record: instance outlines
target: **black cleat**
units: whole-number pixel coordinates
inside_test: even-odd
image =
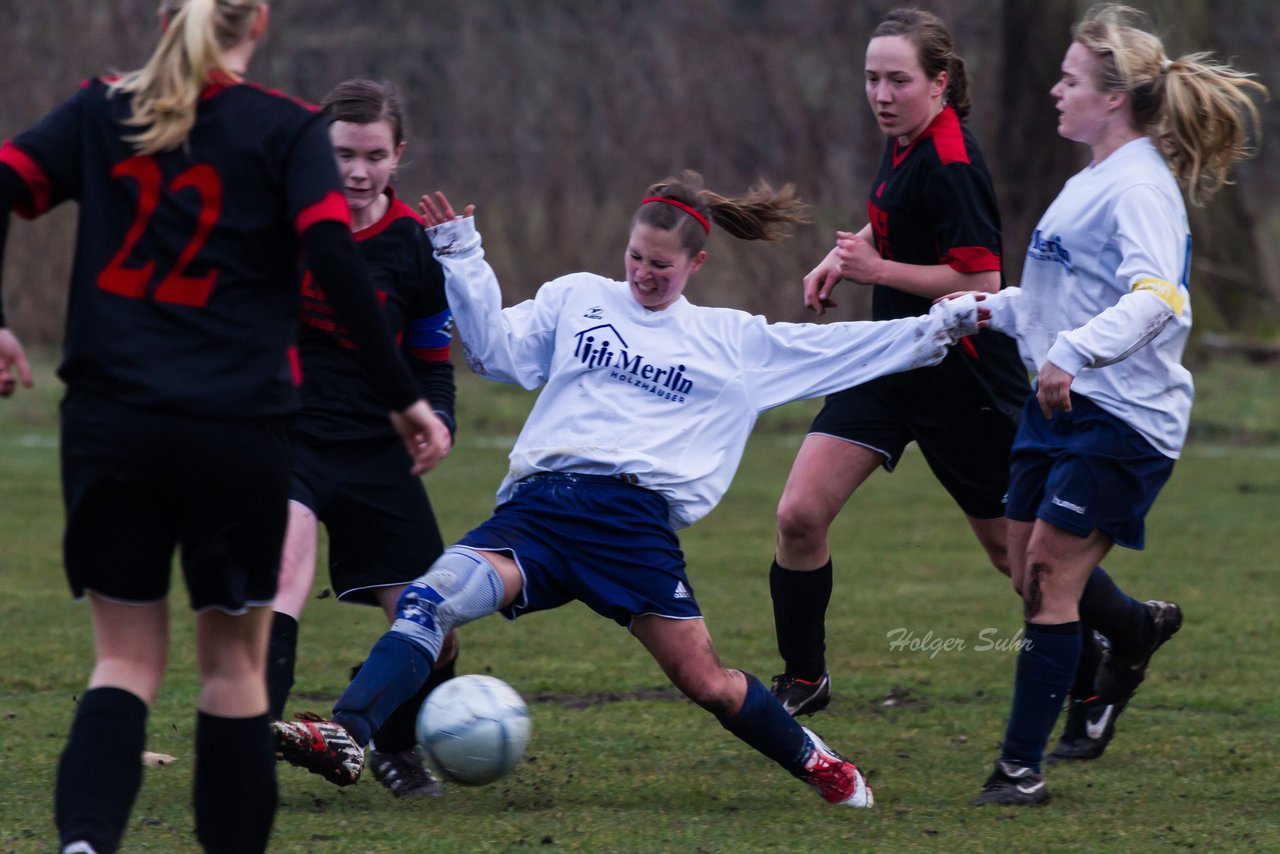
[[[1158,600],[1152,600],[1144,603],[1153,621],[1153,638],[1149,643],[1135,650],[1117,650],[1114,645],[1103,653],[1096,680],[1097,695],[1107,702],[1123,708],[1132,697],[1144,679],[1152,655],[1181,628],[1182,612],[1177,604]]]
[[[995,768],[972,805],[977,806],[988,805],[1035,806],[1049,803],[1050,795],[1042,775],[1028,767],[1018,765],[1003,759],[995,762]]]
[[[773,677],[770,691],[779,701],[787,712],[794,717],[801,715],[810,715],[829,706],[831,694],[829,673],[825,671],[817,681],[805,680],[782,674]]]
[[[1101,756],[1115,733],[1115,722],[1127,704],[1108,704],[1095,696],[1082,700],[1072,700],[1068,707],[1066,722],[1058,743],[1046,758],[1049,763],[1060,761],[1082,761],[1094,759]]]
[[[413,750],[386,752],[370,749],[366,763],[376,779],[397,798],[430,796],[437,797],[442,794],[442,784],[425,766],[420,756]]]

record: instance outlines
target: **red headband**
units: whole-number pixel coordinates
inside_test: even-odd
[[[701,224],[705,231],[709,234],[710,230],[710,223],[706,217],[690,206],[676,199],[664,196],[651,196],[642,200],[642,205],[651,202],[660,202],[673,206],[682,210],[689,214]]]

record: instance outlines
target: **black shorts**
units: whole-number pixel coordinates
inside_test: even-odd
[[[291,447],[291,419],[218,419],[144,410],[71,388],[61,406],[61,465],[66,518],[64,549],[67,578],[77,599],[89,591],[116,601],[144,604],[167,597],[175,549],[180,549],[182,569],[192,610],[217,609],[238,614],[248,607],[269,605],[275,597],[281,548],[286,526]]]
[[[385,440],[325,442],[299,436],[296,446],[290,498],[312,510],[328,532],[330,584],[340,600],[378,606],[374,588],[406,584],[421,576],[444,550],[443,540],[421,479],[411,474],[411,459],[399,439]]]
[[[945,363],[939,366],[889,375],[829,396],[810,428],[811,433],[832,436],[860,445],[884,455],[886,470],[893,471],[908,443],[915,440],[937,479],[967,515],[983,520],[1004,516],[1003,500],[1007,490],[1010,450],[1017,431],[1017,420],[1001,410],[967,370],[953,370]]]

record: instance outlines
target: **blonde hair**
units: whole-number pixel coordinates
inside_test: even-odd
[[[195,121],[199,95],[216,72],[229,73],[221,52],[240,43],[247,37],[254,19],[253,14],[264,0],[163,0],[160,11],[171,16],[167,26],[148,62],[140,69],[125,74],[110,85],[110,94],[125,93],[132,96],[132,115],[126,123],[145,130],[126,138],[139,154],[151,154],[176,148],[184,143]]]
[[[684,170],[678,176],[668,177],[650,186],[645,198],[657,197],[675,200],[695,211],[709,223],[713,222],[735,237],[746,240],[781,240],[790,234],[792,225],[809,222],[806,204],[796,197],[793,185],[787,184],[778,190],[762,179],[738,197],[725,197],[705,188],[701,174],[691,170]],[[698,220],[678,207],[666,204],[645,203],[640,206],[633,217],[632,223],[642,223],[664,231],[678,230],[682,246],[691,257],[703,249],[709,230]]]
[[[1209,53],[1192,53],[1173,60],[1167,57],[1160,39],[1146,30],[1146,15],[1131,7],[1107,4],[1093,7],[1073,29],[1073,38],[1099,60],[1102,70],[1097,84],[1102,91],[1127,92],[1135,121],[1154,141],[1193,203],[1198,205],[1231,181],[1229,172],[1234,162],[1254,155],[1248,139],[1251,128],[1255,138],[1261,135],[1261,116],[1251,95],[1269,96],[1268,89],[1250,75],[1214,61]]]

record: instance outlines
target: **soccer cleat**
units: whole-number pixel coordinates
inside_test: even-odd
[[[800,779],[814,787],[828,803],[859,808],[871,808],[874,803],[873,793],[857,766],[847,760],[828,747],[822,739],[809,729],[802,728],[810,742],[811,750],[805,762],[803,774],[799,775]]]
[[[320,719],[313,715],[305,715],[298,721],[273,721],[271,725],[277,756],[285,761],[319,775],[340,787],[357,783],[364,766],[364,751],[343,727],[333,722]]]
[[[831,693],[829,673],[825,671],[817,681],[805,680],[782,674],[773,677],[770,691],[779,701],[787,712],[794,717],[801,715],[810,715],[829,706]]]
[[[1058,761],[1082,761],[1094,759],[1101,756],[1115,733],[1115,722],[1127,704],[1104,703],[1097,695],[1083,700],[1072,700],[1068,707],[1066,722],[1058,742],[1045,760],[1051,763]]]
[[[983,786],[982,790],[972,803],[976,806],[988,805],[1031,806],[1046,804],[1050,801],[1050,794],[1040,773],[1026,767],[1001,759],[996,762],[994,770]]]
[[[368,753],[368,766],[377,780],[397,798],[429,796],[436,797],[442,795],[442,784],[424,765],[420,756],[413,750],[382,752],[372,749]]]
[[[1114,645],[1103,653],[1096,680],[1096,686],[1099,697],[1122,708],[1126,705],[1144,679],[1152,655],[1181,628],[1182,612],[1177,604],[1151,599],[1144,604],[1153,621],[1153,639],[1146,645],[1135,650],[1118,650]]]

